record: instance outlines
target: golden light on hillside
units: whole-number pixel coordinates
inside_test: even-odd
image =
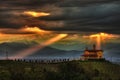
[[[41,45],[46,46],[47,46],[54,43],[55,42],[56,42],[69,35],[67,34],[60,34],[56,36],[46,41],[46,42]]]
[[[18,53],[16,54],[18,55],[12,56],[11,55],[10,59],[17,59],[24,58],[25,57],[33,54],[37,51],[43,49],[43,48],[52,44],[66,37],[67,36],[69,35],[67,34],[60,34],[56,35],[55,37],[53,37],[46,41],[37,46],[32,47],[28,49],[22,51]]]
[[[28,15],[33,17],[37,17],[48,16],[50,15],[50,13],[42,12],[28,11],[24,11],[24,13],[22,14]]]

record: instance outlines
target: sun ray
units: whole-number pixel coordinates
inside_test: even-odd
[[[33,54],[37,51],[43,49],[43,48],[52,44],[66,37],[68,34],[58,34],[58,35],[44,42],[37,46],[32,47],[28,49],[22,51],[18,53],[16,54],[18,55],[11,56],[10,59],[20,59]]]
[[[86,36],[83,36],[83,38],[86,38],[91,40],[89,41],[96,42],[97,48],[99,51],[101,48],[101,43],[103,43],[104,41],[104,44],[107,40],[115,38],[119,38],[120,36],[118,35],[111,34],[103,33],[102,32],[100,33],[94,34]]]

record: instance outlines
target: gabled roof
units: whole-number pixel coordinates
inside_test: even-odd
[[[84,51],[93,52],[99,52],[99,51],[103,52],[103,50],[86,50]]]

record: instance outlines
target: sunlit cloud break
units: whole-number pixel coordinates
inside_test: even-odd
[[[25,32],[29,32],[38,33],[42,33],[40,34],[45,33],[50,33],[51,31],[44,30],[39,28],[40,27],[31,27],[25,26],[25,28],[22,28],[21,31]]]
[[[97,49],[100,50],[101,48],[101,43],[106,41],[110,39],[117,38],[119,38],[120,36],[118,35],[111,34],[103,33],[97,33],[99,34],[94,34],[87,36],[83,36],[83,38],[88,38],[92,41],[96,41]]]
[[[24,11],[23,14],[26,15],[34,17],[38,17],[47,16],[51,15],[49,14],[51,13],[41,12],[29,11]]]
[[[0,35],[1,39],[0,37],[0,43],[6,42],[10,42],[18,40],[29,39],[28,37],[34,35],[34,34],[38,34],[39,36],[43,35],[41,36],[46,35],[51,33],[53,32],[45,30],[38,28],[40,27],[32,27],[26,26],[23,28],[18,29],[6,28],[0,29]]]
[[[38,33],[40,34],[45,33],[50,33],[51,31],[44,30],[39,28],[40,27],[35,26],[31,27],[26,25],[25,27],[19,29],[5,28],[0,29],[0,33],[5,34],[25,34],[30,33],[32,34],[35,33],[33,34]]]

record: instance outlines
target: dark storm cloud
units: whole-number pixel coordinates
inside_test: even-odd
[[[0,27],[5,28],[3,27],[8,28],[20,28],[26,25],[34,26],[38,26],[40,25],[40,21],[38,21],[37,19],[27,16],[21,14],[25,11],[30,11],[28,10],[33,11],[48,11],[48,10],[46,6],[52,4],[56,3],[58,1],[56,0],[51,0],[53,1],[47,0],[1,0],[0,5]],[[45,10],[46,8],[47,10]]]
[[[53,4],[59,1],[60,0],[1,0],[0,4],[2,4],[0,6],[3,8],[16,9],[16,8],[19,9],[23,9],[21,8],[25,9],[38,8],[36,7],[44,6],[48,4]]]
[[[84,6],[95,5],[102,4],[109,3],[113,2],[111,3],[116,2],[120,0],[65,0],[60,2],[62,3],[57,5],[60,5],[58,6],[65,7],[78,7],[79,5],[79,7],[83,6],[84,8]]]
[[[42,18],[42,19],[50,21],[52,20],[55,21],[61,21],[63,20],[65,24],[64,27],[58,27],[60,28],[54,27],[54,30],[60,30],[64,29],[62,30],[81,31],[86,31],[86,32],[90,31],[103,32],[116,33],[120,33],[120,27],[119,29],[120,23],[119,24],[120,18],[120,7],[119,2],[120,4],[119,0],[118,2],[105,4],[94,5],[83,7],[63,7],[62,10],[62,15],[57,16],[55,15],[49,16],[51,17],[46,17]]]
[[[39,26],[44,29],[54,30],[61,31],[67,30],[68,31],[77,31],[94,32],[92,31],[99,32],[103,32],[116,33],[120,34],[120,27],[119,29],[120,23],[119,24],[120,20],[120,1],[118,0],[1,0],[0,5],[0,27],[19,28],[20,28],[26,25],[35,26]],[[35,18],[28,16],[26,16],[22,14],[24,11],[30,11],[42,11],[51,13],[51,15],[46,17]]]

